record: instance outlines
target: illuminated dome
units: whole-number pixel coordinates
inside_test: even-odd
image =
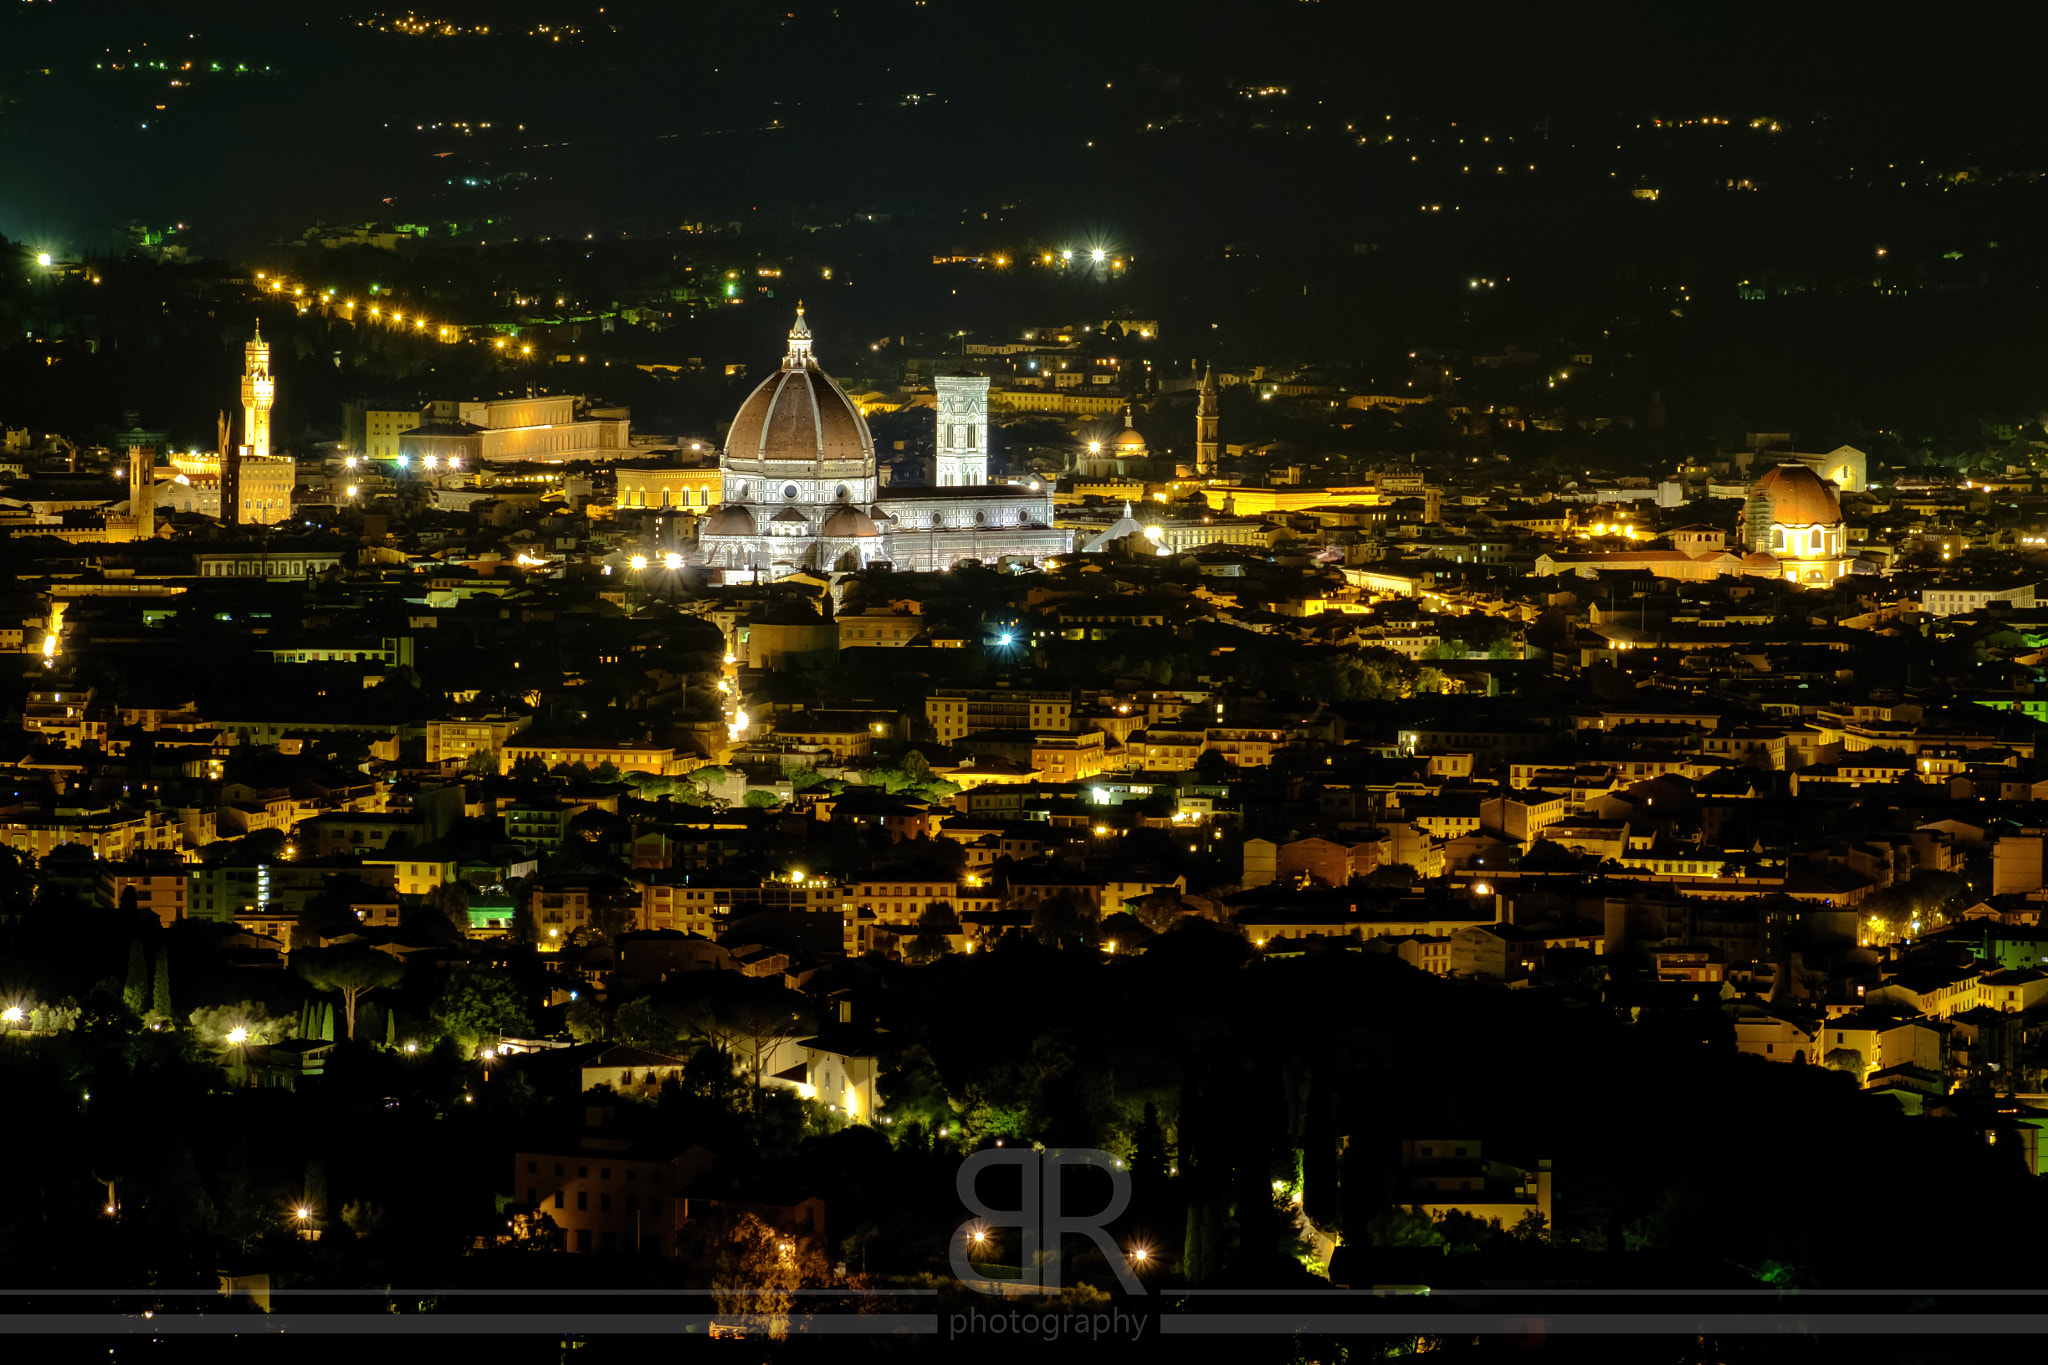
[[[1134,412],[1128,404],[1124,414],[1125,428],[1106,443],[1108,448],[1121,454],[1141,455],[1147,452],[1147,446],[1144,438],[1134,427]]]
[[[1762,559],[1776,559],[1786,580],[1805,583],[1829,583],[1848,571],[1847,529],[1836,493],[1810,468],[1803,464],[1783,464],[1766,471],[1749,487],[1744,509],[1745,572],[1763,570]]]
[[[800,304],[796,322],[789,336],[790,349],[778,371],[765,379],[741,405],[725,443],[726,467],[736,471],[744,467],[790,463],[817,464],[865,463],[873,459],[873,440],[858,409],[811,355],[809,330]],[[761,471],[774,478],[773,470]]]
[[[1759,499],[1767,501],[1770,521],[1787,526],[1829,526],[1842,522],[1841,506],[1833,491],[1809,468],[1802,464],[1778,465],[1764,473],[1748,490],[1748,500],[1753,507]]]
[[[872,517],[854,507],[848,506],[834,511],[823,523],[821,535],[828,538],[870,537],[880,535],[880,529]]]
[[[712,512],[707,518],[700,534],[710,536],[751,536],[756,534],[758,529],[754,518],[745,508],[737,505],[726,505]]]

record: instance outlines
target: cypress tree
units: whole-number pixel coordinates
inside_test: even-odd
[[[385,1013],[385,1043],[387,1047],[395,1047],[397,1043],[396,1017],[395,1010],[387,1009]]]
[[[335,1018],[334,1007],[330,1004],[323,1004],[320,1008],[321,1014],[319,1035],[322,1040],[330,1042],[334,1040]]]
[[[327,1174],[324,1161],[316,1157],[308,1158],[302,1204],[309,1209],[313,1218],[317,1219],[326,1212],[328,1204]]]
[[[170,1019],[175,1019],[170,988],[170,969],[168,949],[159,949],[156,962],[152,1006],[154,1012]]]
[[[128,969],[123,994],[124,1002],[128,1010],[139,1017],[149,1006],[150,976],[146,953],[139,939],[132,939]]]

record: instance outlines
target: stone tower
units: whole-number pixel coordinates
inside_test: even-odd
[[[1213,477],[1219,473],[1219,423],[1218,392],[1211,368],[1206,368],[1199,390],[1196,418],[1196,470],[1198,477]]]
[[[959,375],[936,375],[937,416],[935,484],[942,487],[981,486],[988,482],[987,453],[987,418],[990,380],[985,376]]]
[[[131,444],[129,451],[130,512],[136,523],[136,540],[150,540],[155,534],[154,499],[155,471],[155,451],[153,447]]]
[[[270,414],[274,399],[274,384],[270,367],[270,347],[261,339],[259,323],[252,340],[245,345],[245,370],[241,386],[242,403],[244,408],[244,443],[252,454],[260,458],[271,455]]]

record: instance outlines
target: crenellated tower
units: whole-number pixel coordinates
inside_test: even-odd
[[[252,340],[245,344],[245,372],[242,379],[241,392],[244,411],[244,444],[257,458],[271,455],[270,414],[275,395],[270,363],[270,347],[261,339],[259,322]]]

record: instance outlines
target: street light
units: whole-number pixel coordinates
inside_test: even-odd
[[[20,1023],[24,1017],[24,1012],[19,1006],[12,1006],[0,1012],[0,1020],[10,1025]]]
[[[241,1045],[247,1041],[248,1035],[247,1029],[238,1025],[227,1034],[227,1041],[231,1044]]]

